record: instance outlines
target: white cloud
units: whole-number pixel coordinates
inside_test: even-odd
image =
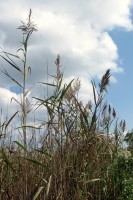
[[[0,87],[0,93],[1,101],[1,105],[2,107],[4,102],[9,105],[11,103],[11,101],[14,106],[15,103],[13,102],[12,101],[12,98],[15,98],[17,100],[20,98],[18,96],[20,95],[18,95],[15,93],[14,93],[7,89],[3,88]]]
[[[19,109],[17,108],[18,106],[17,104],[16,101],[13,100],[13,98],[17,100],[18,102],[20,98],[19,99],[19,95],[16,94],[7,89],[0,87],[0,110],[2,111],[1,120],[2,124],[6,119],[10,119],[13,114]]]
[[[53,68],[55,71],[54,61],[58,52],[61,56],[65,71],[65,75],[68,79],[73,76],[81,78],[82,86],[82,90],[81,95],[85,100],[87,92],[91,96],[92,92],[89,93],[90,89],[90,85],[88,81],[89,77],[95,76],[100,77],[109,67],[113,73],[119,73],[123,70],[122,66],[118,66],[119,60],[118,50],[116,45],[110,36],[109,31],[115,28],[124,28],[121,30],[131,31],[133,27],[131,19],[131,9],[133,5],[133,0],[94,0],[86,1],[77,0],[69,1],[71,0],[45,1],[40,0],[38,1],[33,0],[25,1],[19,1],[15,0],[11,1],[8,0],[1,3],[0,12],[1,13],[0,18],[1,23],[0,32],[1,36],[0,40],[2,47],[11,50],[21,46],[17,42],[21,39],[20,35],[16,29],[19,25],[20,20],[26,20],[28,13],[30,7],[33,12],[33,19],[37,25],[39,30],[37,33],[34,33],[30,41],[29,56],[30,65],[32,68],[32,74],[28,84],[31,84],[32,82],[41,81],[46,79],[45,68],[47,58],[50,60],[49,65],[49,72],[53,74]],[[8,90],[1,88],[0,91],[3,95],[1,100],[3,105],[6,105],[8,101],[14,94]],[[2,76],[2,86],[4,82],[6,88],[9,87],[9,81]],[[116,80],[112,77],[112,82]],[[3,63],[2,59],[0,63]]]
[[[131,30],[133,27],[130,18],[130,9],[133,3],[132,0],[116,0],[118,1],[112,0],[113,1],[107,0],[98,0],[94,1],[90,1],[86,7],[86,14],[88,9],[88,11],[89,21],[98,29],[104,30],[105,29],[112,29],[117,26],[118,27],[122,27],[128,29],[126,30]]]

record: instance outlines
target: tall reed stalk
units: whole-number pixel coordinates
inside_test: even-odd
[[[22,31],[23,35],[22,47],[21,48],[17,50],[17,52],[21,51],[23,54],[23,58],[20,57],[20,56],[3,51],[4,56],[2,55],[0,55],[8,64],[16,70],[16,73],[20,74],[22,78],[22,82],[17,80],[13,77],[4,69],[3,73],[8,77],[20,88],[21,94],[21,101],[19,102],[15,99],[13,100],[17,101],[20,106],[21,110],[22,118],[22,122],[21,127],[23,131],[23,138],[25,148],[27,145],[27,135],[26,131],[27,121],[27,114],[29,113],[28,106],[28,100],[27,96],[29,92],[31,89],[31,87],[27,89],[26,84],[26,80],[29,74],[30,76],[31,72],[31,68],[27,66],[27,60],[28,46],[29,40],[31,36],[34,31],[37,31],[36,25],[31,21],[31,12],[32,14],[31,8],[29,14],[27,21],[27,23],[23,22],[22,21],[22,25],[17,28]],[[16,62],[12,59],[14,57],[18,59],[18,60],[22,62],[23,66],[20,67]]]

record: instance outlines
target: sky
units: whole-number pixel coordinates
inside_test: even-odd
[[[127,124],[127,129],[133,128],[132,119],[133,121],[133,109],[132,105],[133,99],[133,93],[132,89],[133,81],[132,52],[133,44],[133,0],[83,0],[85,1],[78,0],[68,1],[62,0],[53,0],[49,1],[43,0],[25,0],[21,1],[15,0],[1,0],[0,13],[0,47],[8,52],[16,54],[17,49],[21,48],[22,35],[21,31],[17,29],[21,24],[21,20],[26,21],[30,7],[32,10],[32,19],[37,26],[38,31],[33,34],[30,40],[28,54],[28,63],[32,70],[32,74],[27,81],[27,87],[40,81],[46,82],[46,67],[48,61],[49,72],[54,74],[55,70],[54,62],[58,54],[60,54],[63,67],[62,67],[66,81],[70,80],[75,77],[81,79],[81,86],[80,99],[87,103],[88,98],[92,98],[92,90],[90,80],[92,78],[99,79],[110,67],[111,73],[111,81],[107,96],[108,103],[110,103],[115,109],[119,119],[125,119]],[[13,96],[19,101],[20,95],[13,82],[5,76],[2,72],[4,68],[13,76],[18,80],[20,79],[16,73],[4,60],[0,59],[0,106],[3,110],[3,115],[7,115],[10,117],[16,110],[16,102],[11,100]],[[34,89],[29,95],[29,99],[33,96],[41,96],[43,92],[43,88],[38,89],[36,85]]]

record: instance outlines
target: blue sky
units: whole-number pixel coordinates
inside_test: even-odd
[[[127,123],[127,129],[132,129],[133,127],[133,32],[122,31],[121,29],[117,29],[109,33],[112,35],[111,36],[117,45],[118,49],[119,57],[122,63],[123,69],[124,69],[123,73],[117,74],[115,76],[117,80],[117,84],[111,84],[111,86],[109,89],[108,100],[113,103],[114,107],[115,107],[120,119],[125,119]]]
[[[133,5],[133,0],[83,0],[66,0],[51,1],[41,0],[25,0],[21,1],[15,0],[10,1],[10,0],[5,1],[3,0],[0,7],[0,46],[5,50],[11,53],[16,53],[17,49],[21,47],[22,36],[20,32],[17,28],[20,24],[20,20],[25,21],[28,15],[29,9],[32,8],[32,19],[37,25],[39,31],[33,34],[29,44],[28,63],[31,67],[32,73],[27,82],[27,88],[34,83],[41,81],[46,81],[46,67],[47,59],[49,62],[49,72],[53,74],[55,69],[54,62],[58,53],[60,54],[63,66],[65,80],[69,82],[73,78],[79,78],[81,81],[81,91],[79,96],[85,103],[90,98],[92,98],[92,88],[89,79],[93,77],[98,78],[102,76],[109,67],[112,73],[111,82],[108,95],[107,96],[108,102],[116,109],[119,119],[125,119],[127,123],[127,130],[132,128],[133,111],[132,107],[133,97],[132,87],[133,79],[132,53],[133,43],[133,22],[132,24],[133,13],[132,9]],[[18,100],[21,98],[18,90],[10,80],[1,73],[0,74],[0,83],[1,107],[10,117],[15,111],[17,106],[15,102],[10,103],[12,96]],[[20,77],[1,59],[0,61],[1,71],[5,68],[10,73],[20,81]],[[41,97],[42,93],[42,88],[35,87],[33,91],[30,93],[28,98],[32,101],[32,96],[36,96]],[[37,114],[41,116],[41,111]]]

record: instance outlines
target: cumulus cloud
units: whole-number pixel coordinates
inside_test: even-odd
[[[19,100],[20,99],[18,95],[14,93],[7,89],[0,87],[0,107],[2,115],[1,116],[1,120],[2,124],[6,119],[8,119],[18,110],[18,106],[16,102],[16,101],[13,100],[13,98],[17,100],[18,102]]]
[[[49,1],[41,0],[37,1],[33,0],[26,1],[26,0],[20,2],[16,0],[10,1],[8,0],[1,3],[0,12],[1,12],[0,19],[1,24],[0,31],[0,42],[2,47],[12,53],[16,52],[17,48],[21,47],[21,43],[22,36],[16,28],[19,26],[20,20],[24,21],[27,17],[29,9],[31,8],[33,12],[32,18],[38,27],[38,32],[34,33],[30,41],[28,60],[28,65],[30,65],[32,69],[32,75],[29,79],[28,86],[35,82],[46,80],[46,72],[47,58],[48,60],[50,74],[54,74],[55,69],[54,62],[58,53],[61,55],[62,62],[65,75],[69,80],[72,76],[81,78],[82,90],[81,94],[83,99],[89,98],[85,94],[91,95],[90,89],[89,78],[94,76],[99,77],[109,68],[113,74],[123,72],[123,66],[119,66],[119,58],[117,46],[108,32],[116,28],[122,28],[122,31],[132,31],[133,27],[131,19],[131,9],[133,5],[133,0],[95,0],[85,1],[77,0],[69,1],[61,0],[55,1],[53,0]],[[10,81],[3,76],[1,76],[2,84],[1,92],[8,97],[1,100],[5,106],[10,97],[15,94],[10,91]],[[6,68],[8,66],[1,60],[1,66]],[[13,73],[13,77],[17,75],[9,68],[10,73]],[[112,77],[112,82],[116,82],[115,77]],[[36,96],[39,95],[37,90],[35,90]],[[4,90],[5,87],[9,90]]]

